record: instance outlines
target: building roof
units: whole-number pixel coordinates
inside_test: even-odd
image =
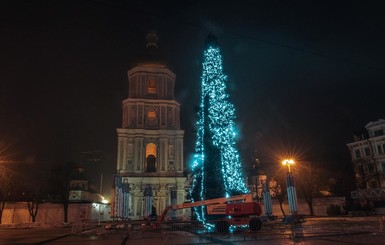
[[[380,125],[385,124],[385,119],[379,119],[376,121],[372,121],[368,123],[365,127],[365,128],[369,128],[371,127]]]

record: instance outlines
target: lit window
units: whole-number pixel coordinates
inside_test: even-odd
[[[156,112],[152,110],[151,110],[147,112],[147,118],[150,119],[156,119]]]
[[[149,79],[148,81],[147,92],[150,94],[156,94],[156,80],[154,79]]]
[[[146,157],[150,156],[148,155],[152,155],[156,156],[156,145],[153,143],[149,143],[148,145],[147,143],[146,150]]]
[[[148,143],[146,147],[146,161],[147,165],[146,170],[148,172],[156,172],[156,145],[153,143]]]

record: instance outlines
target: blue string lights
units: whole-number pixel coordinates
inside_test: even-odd
[[[237,134],[235,124],[235,109],[229,98],[226,87],[227,76],[223,73],[222,60],[220,49],[215,40],[208,43],[204,53],[203,69],[201,80],[201,95],[200,110],[198,114],[197,127],[197,137],[192,165],[193,179],[190,191],[190,195],[193,202],[218,197],[228,197],[249,192],[247,188],[243,174],[239,153],[236,147]],[[207,183],[210,178],[216,178],[216,176],[208,175],[208,171],[212,168],[220,169],[220,176],[215,185],[224,187],[217,190],[223,190],[224,193],[217,193],[215,197],[209,195]],[[194,210],[197,219],[206,223],[205,207],[195,207]],[[213,154],[209,152],[214,150],[218,153],[217,161],[212,159]],[[215,164],[220,166],[213,166]]]

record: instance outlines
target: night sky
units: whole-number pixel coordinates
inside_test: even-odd
[[[194,149],[195,135],[196,108],[199,103],[201,64],[205,37],[211,32],[217,36],[223,56],[224,69],[229,79],[228,90],[237,111],[237,123],[240,135],[239,144],[244,164],[249,166],[258,157],[264,170],[277,163],[277,156],[289,153],[299,155],[304,162],[318,164],[344,173],[351,159],[345,143],[352,142],[352,135],[370,122],[385,117],[385,71],[385,19],[381,5],[360,1],[233,1],[174,1],[94,1],[7,1],[0,2],[0,140],[3,159],[17,160],[26,166],[47,169],[57,162],[80,162],[81,152],[98,151],[100,160],[96,162],[86,161],[84,165],[97,184],[99,173],[105,173],[107,186],[116,167],[117,128],[121,126],[121,103],[128,95],[127,70],[133,67],[145,54],[145,35],[153,30],[159,35],[159,50],[166,64],[176,75],[175,99],[181,103],[181,125],[185,132],[185,165]]]

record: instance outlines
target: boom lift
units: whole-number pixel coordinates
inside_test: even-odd
[[[222,218],[214,220],[216,227],[217,231],[222,232],[227,231],[230,225],[238,226],[243,225],[248,225],[252,231],[256,231],[261,229],[262,223],[260,219],[261,211],[261,206],[259,203],[252,201],[252,194],[244,194],[226,198],[218,198],[199,201],[174,205],[169,206],[165,208],[158,220],[158,224],[162,222],[166,216],[169,210],[176,210],[195,207],[206,206],[207,214],[209,218],[213,215],[222,216]]]

